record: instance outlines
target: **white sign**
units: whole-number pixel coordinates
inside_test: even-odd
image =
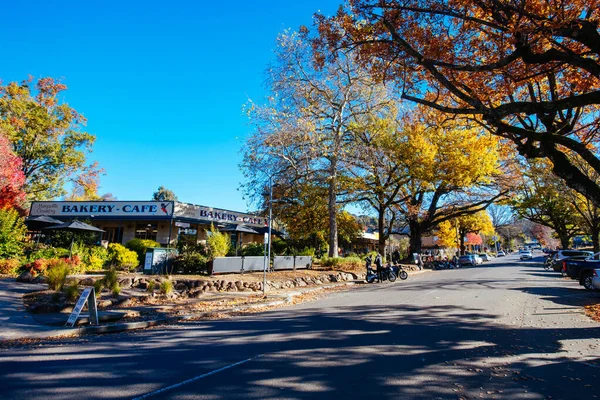
[[[131,202],[123,201],[95,201],[91,202],[87,201],[75,202],[59,201],[57,202],[33,202],[30,211],[31,216],[47,215],[52,216],[88,217],[92,216],[97,217],[113,216],[128,217],[142,217],[147,216],[160,217],[170,217],[173,215],[174,203],[171,201],[162,202],[150,201],[135,201]]]
[[[152,267],[153,253],[151,252],[147,252],[145,257],[144,270],[150,270]]]
[[[95,291],[93,287],[86,287],[82,293],[80,297],[68,319],[65,325],[68,326],[73,327],[77,320],[84,306],[86,301],[92,293],[92,298],[89,299],[88,303],[88,307],[90,315],[89,318],[91,323],[97,325],[98,323],[98,317],[95,299]]]
[[[266,226],[266,219],[257,215],[240,213],[231,211],[213,208],[184,203],[176,202],[175,207],[174,216],[179,217],[216,222],[220,223],[243,224],[255,227],[262,227]]]
[[[185,222],[181,222],[177,221],[176,223],[175,221],[175,226],[185,228],[189,228],[190,226],[190,224]]]

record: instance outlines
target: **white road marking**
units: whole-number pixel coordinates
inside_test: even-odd
[[[228,369],[241,365],[257,358],[261,357],[263,355],[259,355],[252,357],[221,368],[195,377],[173,385],[148,393],[138,397],[131,400],[139,400],[151,397],[156,395],[185,385],[193,382],[210,376]]]

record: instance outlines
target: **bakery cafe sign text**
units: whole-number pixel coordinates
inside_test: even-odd
[[[266,224],[266,220],[262,217],[251,214],[247,214],[207,207],[183,203],[176,203],[175,208],[175,217],[180,217],[212,221],[222,223],[244,224],[249,226],[260,227],[264,227]]]
[[[31,206],[30,216],[36,216],[40,215],[61,216],[133,216],[172,217],[174,205],[172,201],[160,202],[148,201],[134,202],[112,201],[100,201],[98,202],[33,202]]]

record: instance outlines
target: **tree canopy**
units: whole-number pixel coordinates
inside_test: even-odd
[[[14,153],[22,159],[21,169],[25,178],[24,190],[27,194],[27,200],[46,200],[55,198],[66,193],[64,186],[67,181],[75,178],[81,173],[87,171],[86,163],[86,153],[90,151],[96,137],[82,130],[87,120],[68,104],[59,102],[60,94],[67,89],[66,85],[49,78],[41,78],[34,84],[32,78],[20,83],[12,82],[6,85],[0,86],[0,127],[6,134],[12,144]]]
[[[163,186],[159,186],[156,192],[153,193],[152,200],[157,201],[176,201],[177,197],[173,191]]]
[[[449,2],[442,0],[350,0],[333,18],[317,17],[321,37],[314,44],[322,50],[318,58],[322,62],[331,55],[336,56],[341,48],[355,48],[377,76],[397,82],[403,98],[436,109],[453,116],[473,120],[496,135],[512,142],[521,155],[529,159],[548,158],[554,173],[565,180],[566,184],[600,205],[600,185],[589,178],[582,168],[582,164],[600,173],[600,160],[597,149],[600,137],[600,34],[598,27],[600,4],[599,0],[560,2],[537,0],[499,2],[494,0],[465,0]]]

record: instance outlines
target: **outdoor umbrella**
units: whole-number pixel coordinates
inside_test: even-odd
[[[38,231],[44,228],[63,223],[64,222],[49,216],[41,216],[29,217],[25,220],[25,224],[29,230],[34,231]]]
[[[75,233],[98,232],[105,232],[105,231],[88,224],[82,222],[77,220],[74,220],[69,222],[43,228],[45,230],[58,230],[72,232],[72,235],[70,249],[70,258],[72,255],[72,250],[75,234]]]
[[[224,232],[235,232],[237,237],[238,244],[236,246],[236,256],[241,243],[243,243],[243,233],[258,234],[260,233],[246,225],[240,224],[232,224],[234,225],[229,225],[219,231]]]

